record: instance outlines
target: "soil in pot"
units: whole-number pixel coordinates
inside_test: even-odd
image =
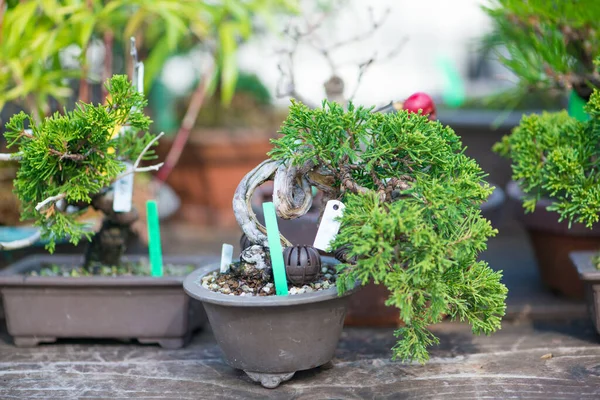
[[[576,251],[589,250],[594,251],[600,249],[600,226],[595,226],[592,230],[581,224],[572,224],[570,228],[567,221],[558,222],[559,215],[545,209],[552,203],[547,198],[539,201],[533,213],[525,213],[521,205],[523,194],[516,182],[511,182],[507,187],[507,194],[512,201],[518,219],[523,223],[531,242],[537,261],[538,266],[543,283],[556,294],[575,299],[584,299],[584,286],[578,275],[577,271],[572,265],[569,259],[569,253]]]
[[[143,343],[156,343],[166,348],[180,348],[189,340],[193,331],[203,326],[207,318],[199,301],[191,301],[182,289],[183,276],[191,268],[198,268],[203,260],[197,257],[164,257],[170,273],[177,269],[178,276],[167,276],[159,278],[138,275],[142,272],[140,257],[125,257],[124,267],[118,268],[106,267],[98,271],[102,276],[85,276],[78,267],[83,261],[81,256],[44,255],[28,257],[14,264],[0,273],[0,286],[8,331],[17,346],[33,346],[42,342],[52,342],[60,338],[91,338],[136,339]],[[115,273],[128,271],[131,275],[111,276]]]
[[[277,387],[281,382],[291,379],[296,371],[310,369],[329,364],[333,356],[342,330],[348,300],[352,291],[338,297],[336,287],[307,293],[285,296],[251,296],[229,295],[213,291],[203,286],[203,277],[210,274],[215,270],[215,266],[200,269],[189,275],[184,282],[184,288],[190,296],[202,301],[218,343],[228,364],[234,368],[243,370],[252,379],[269,388]],[[323,260],[329,264],[337,261],[327,258]]]

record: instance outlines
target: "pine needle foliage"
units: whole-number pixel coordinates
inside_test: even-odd
[[[600,78],[592,60],[600,54],[600,31],[597,27],[597,22],[600,18],[600,8],[597,0],[493,0],[491,5],[483,8],[494,22],[494,31],[487,39],[486,45],[490,47],[505,45],[508,55],[499,54],[501,61],[519,77],[521,86],[525,89],[575,89],[582,98],[587,99],[594,87],[600,86]]]
[[[53,203],[40,211],[35,210],[36,205],[50,197],[65,194],[65,204],[76,204],[79,208],[89,205],[93,197],[107,188],[124,169],[123,161],[135,161],[154,136],[147,132],[151,121],[143,112],[146,102],[142,94],[138,93],[125,75],[115,75],[105,84],[109,95],[106,105],[78,103],[73,111],[66,111],[62,114],[56,113],[38,123],[29,115],[22,112],[12,117],[6,125],[5,137],[9,147],[16,147],[16,151],[20,156],[18,173],[14,182],[15,192],[23,206],[22,219],[34,219],[36,225],[42,228],[42,237],[49,241],[47,247],[51,252],[55,249],[55,239],[68,236],[73,244],[77,244],[83,236],[89,238],[90,234],[77,219],[79,212],[71,213]],[[149,150],[143,158],[151,158],[153,153]],[[120,135],[115,135],[124,126],[128,127]]]
[[[513,177],[527,195],[524,201],[524,206],[527,211],[532,212],[537,202],[543,197],[550,198],[553,204],[547,209],[560,213],[560,220],[585,223],[588,227],[599,221],[600,197],[600,92],[595,90],[586,106],[586,111],[590,116],[590,120],[581,122],[568,115],[566,111],[524,116],[519,126],[514,129],[510,135],[504,137],[502,141],[494,146],[494,150],[512,160]]]
[[[454,320],[467,321],[472,325],[473,332],[489,334],[500,328],[501,319],[504,314],[507,289],[501,282],[501,272],[492,271],[485,262],[477,260],[478,254],[486,248],[487,239],[497,233],[481,215],[479,207],[491,193],[492,188],[483,181],[484,174],[476,162],[465,155],[460,140],[451,128],[429,121],[427,117],[401,111],[394,114],[372,113],[372,109],[350,105],[346,110],[336,103],[323,102],[323,108],[311,109],[293,100],[288,117],[281,129],[282,137],[273,141],[272,158],[300,165],[313,162],[324,173],[334,178],[333,186],[346,206],[340,231],[331,249],[347,248],[349,258],[356,258],[356,263],[346,263],[339,266],[338,290],[342,294],[358,281],[363,285],[372,281],[383,284],[392,292],[386,304],[399,308],[404,326],[395,332],[399,340],[393,351],[394,359],[424,362],[428,359],[428,347],[438,343],[438,339],[428,330],[428,326],[447,316]]]

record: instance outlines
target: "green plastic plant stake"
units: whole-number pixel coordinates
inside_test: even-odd
[[[282,249],[274,205],[272,202],[263,203],[263,209],[266,228],[272,267],[275,284],[276,294],[280,296],[288,296],[288,289]]]
[[[585,108],[586,102],[582,98],[578,96],[576,92],[572,90],[569,97],[568,104],[568,114],[579,121],[583,122],[588,121],[590,117],[586,112],[584,106]]]
[[[462,106],[465,101],[465,86],[460,73],[450,58],[446,57],[439,57],[437,63],[446,81],[442,97],[445,104],[452,108],[456,108]]]
[[[149,243],[149,254],[151,270],[151,277],[162,277],[164,274],[162,259],[162,252],[161,245],[159,221],[157,205],[156,201],[150,200],[146,202],[147,210],[147,220]]]

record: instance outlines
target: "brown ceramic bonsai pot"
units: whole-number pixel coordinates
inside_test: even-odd
[[[389,297],[390,293],[384,285],[371,283],[366,285],[355,295],[350,298],[345,324],[352,326],[396,327],[401,324],[399,317],[399,313],[396,308],[386,306],[385,303]],[[497,225],[502,217],[502,206],[505,200],[505,196],[503,192],[500,188],[496,188],[488,200],[481,207],[483,216],[490,220],[493,225]]]
[[[188,276],[184,282],[184,289],[192,297],[202,301],[215,336],[227,363],[234,368],[241,369],[253,380],[268,388],[275,388],[282,382],[290,380],[296,371],[311,369],[328,364],[332,359],[342,331],[347,305],[351,292],[339,297],[335,288],[304,294],[285,296],[243,297],[216,293],[202,287],[199,283],[203,276],[215,270],[214,266],[199,269]],[[336,260],[327,258],[328,263]]]
[[[551,203],[547,198],[539,201],[533,213],[525,213],[521,203],[523,193],[516,182],[510,182],[507,186],[507,194],[515,203],[516,216],[524,225],[531,241],[542,280],[547,287],[557,293],[570,298],[579,299],[584,299],[584,286],[578,275],[577,270],[573,268],[569,259],[569,253],[576,251],[589,250],[593,251],[600,249],[600,226],[594,226],[592,230],[581,224],[575,223],[569,228],[568,221],[558,222],[559,215],[546,209]]]
[[[580,278],[584,285],[585,295],[589,310],[590,316],[598,333],[600,334],[600,270],[596,268],[592,261],[592,257],[599,254],[598,252],[588,251],[582,251],[580,252],[574,252],[570,254],[571,260],[578,272]]]
[[[74,266],[82,263],[82,256],[58,255],[37,255],[25,258],[0,272],[0,292],[2,296],[8,333],[13,337],[14,344],[19,347],[34,346],[42,342],[53,342],[60,338],[91,338],[136,339],[142,343],[156,343],[165,348],[179,348],[185,345],[194,331],[207,323],[206,315],[199,301],[191,300],[182,289],[183,276],[158,278],[134,276],[112,277],[65,277],[25,276],[26,272],[39,271],[43,266],[54,265]],[[165,263],[200,266],[202,259],[195,257],[164,257]],[[140,260],[140,256],[130,256],[123,259],[131,261]]]

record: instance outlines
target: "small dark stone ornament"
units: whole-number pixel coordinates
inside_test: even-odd
[[[318,277],[321,267],[321,258],[317,249],[311,246],[302,245],[285,248],[283,252],[287,278],[290,283],[297,285],[303,285],[315,281]]]

